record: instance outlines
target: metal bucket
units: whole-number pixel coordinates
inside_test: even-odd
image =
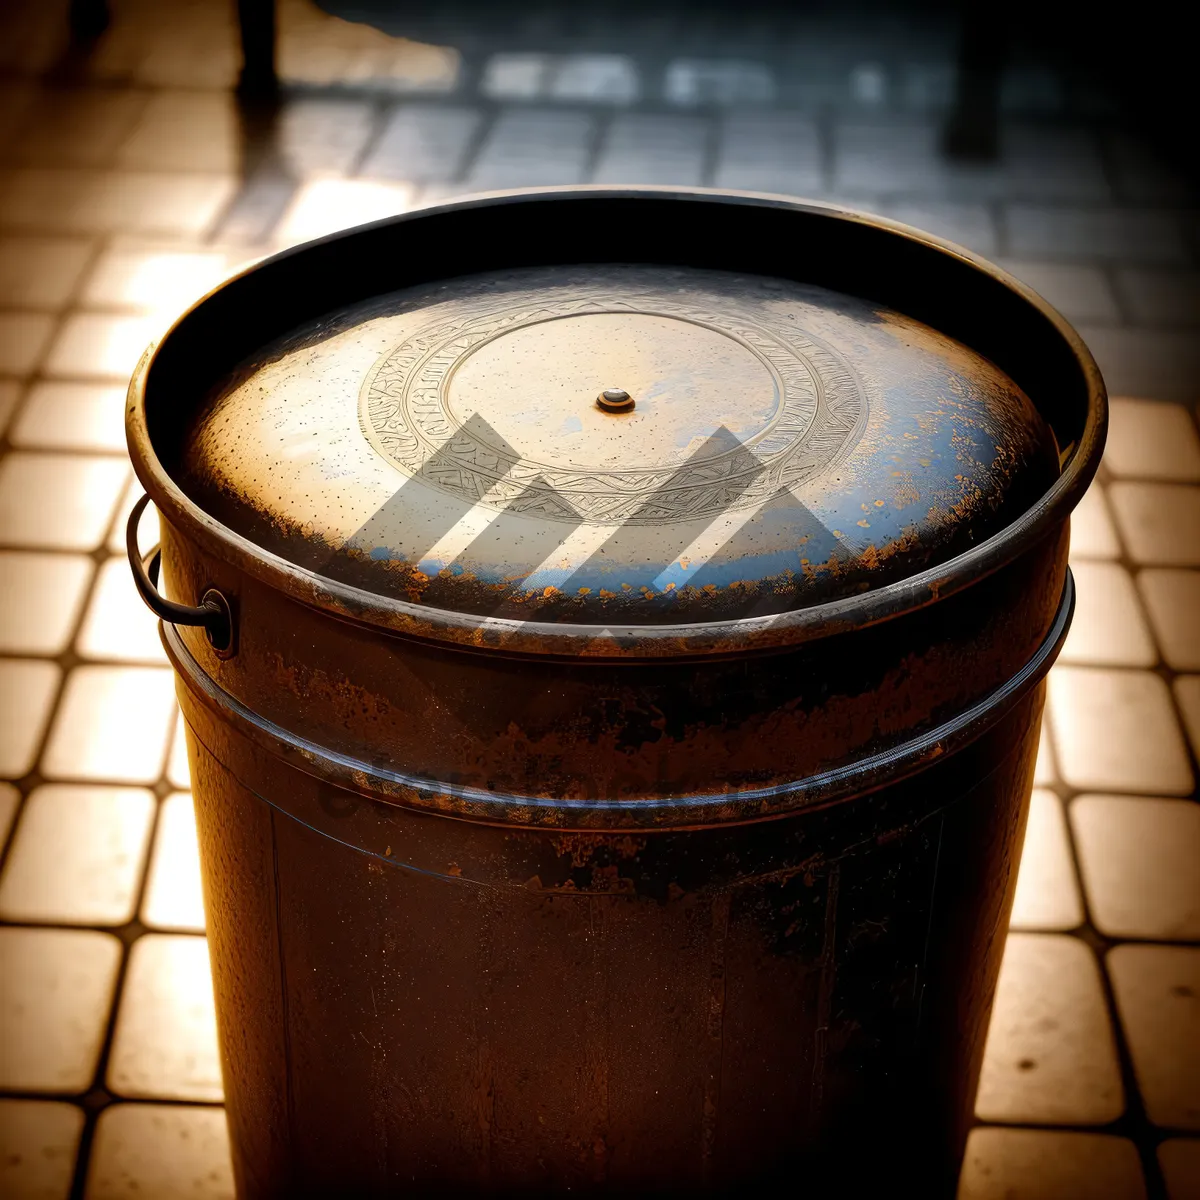
[[[1021,849],[1046,675],[1071,620],[1066,518],[1097,469],[1106,404],[1096,368],[1069,326],[1021,286],[964,252],[899,226],[779,199],[634,189],[498,197],[422,211],[279,255],[219,289],[182,318],[140,368],[130,391],[128,433],[136,471],[160,513],[168,602],[129,534],[135,576],[163,624],[188,733],[234,1166],[241,1196],[738,1192],[753,1184],[852,1188],[905,1177],[929,1195],[952,1194],[968,1126]],[[938,523],[947,540],[880,567],[860,555],[810,586],[836,590],[724,609],[702,589],[682,620],[618,597],[604,629],[546,589],[546,609],[525,620],[371,589],[371,554],[329,566],[274,531],[180,485],[195,415],[227,380],[253,377],[243,360],[314,318],[375,295],[467,273],[631,262],[764,275],[866,297],[969,347],[1024,390],[1054,435],[1054,476],[1013,477],[990,516]]]

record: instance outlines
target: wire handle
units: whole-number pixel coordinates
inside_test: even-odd
[[[169,600],[160,593],[157,586],[161,561],[161,549],[157,544],[143,558],[138,545],[137,536],[139,521],[151,498],[147,493],[133,506],[127,523],[126,536],[127,550],[136,588],[144,602],[159,619],[172,625],[203,627],[214,650],[221,657],[230,658],[235,651],[233,611],[230,603],[220,591],[212,587],[203,594],[200,606],[188,606]]]

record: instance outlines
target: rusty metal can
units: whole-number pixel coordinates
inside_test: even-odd
[[[283,253],[231,280],[183,316],[137,370],[127,412],[134,467],[159,511],[166,596],[129,530],[135,578],[160,617],[187,727],[235,1172],[241,1196],[736,1192],[753,1183],[864,1186],[883,1176],[951,1195],[964,1142],[1022,844],[1045,676],[1071,619],[1067,516],[1096,471],[1106,420],[1097,368],[1067,323],[1014,280],[964,251],[897,224],[778,198],[651,189],[549,189],[431,207]]]

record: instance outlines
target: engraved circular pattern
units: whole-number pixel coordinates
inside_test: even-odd
[[[859,440],[867,417],[867,401],[859,379],[842,358],[816,338],[783,320],[768,322],[722,303],[720,310],[651,292],[541,300],[503,307],[481,300],[475,310],[424,328],[382,356],[364,380],[359,415],[364,434],[378,453],[406,474],[457,497],[503,511],[588,524],[660,524],[755,508],[840,461]],[[730,437],[727,451],[697,455],[684,462],[622,470],[570,469],[499,450],[492,439],[478,436],[454,417],[446,395],[456,367],[482,346],[509,332],[559,318],[591,314],[638,314],[686,321],[734,339],[766,365],[781,391],[779,411],[769,426],[742,442]]]

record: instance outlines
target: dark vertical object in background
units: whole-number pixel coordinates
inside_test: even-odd
[[[107,0],[70,0],[69,16],[72,41],[79,45],[92,41],[106,30],[111,20]]]
[[[992,160],[998,153],[998,116],[1001,79],[1009,51],[1008,29],[997,4],[965,1],[961,6],[961,20],[955,100],[943,134],[943,150],[952,158],[971,160]]]
[[[273,98],[279,88],[276,70],[276,8],[274,0],[236,0],[243,53],[243,65],[238,86],[238,94],[245,99]]]

